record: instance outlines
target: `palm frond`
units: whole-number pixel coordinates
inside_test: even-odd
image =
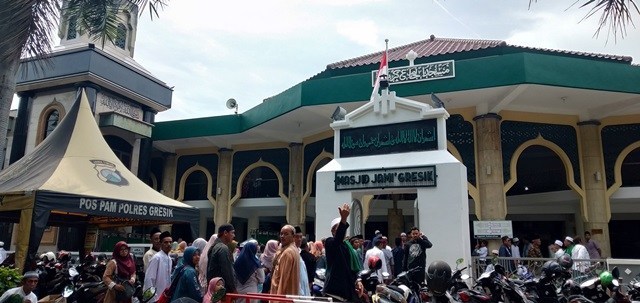
[[[5,61],[16,56],[43,58],[47,56],[51,49],[52,39],[51,34],[56,25],[59,16],[60,4],[60,0],[7,0],[0,4],[0,35],[2,38],[0,45],[0,60]]]
[[[158,9],[159,10],[163,10],[168,4],[168,0],[130,0],[130,3],[138,7],[140,12],[140,14],[142,14],[147,6],[149,7],[149,12],[151,20],[153,20],[154,16],[159,17]]]
[[[76,19],[77,30],[82,33],[87,33],[90,37],[104,45],[108,41],[112,42],[116,39],[117,33],[117,26],[121,21],[118,15],[121,2],[118,0],[68,0],[64,8],[63,18],[67,19],[73,15]]]
[[[600,33],[605,29],[607,29],[607,42],[612,33],[614,40],[617,40],[618,34],[623,39],[627,34],[626,30],[628,25],[635,27],[632,16],[635,11],[640,17],[640,10],[637,5],[635,0],[584,0],[584,2],[579,8],[591,7],[589,11],[580,21],[583,21],[601,12],[599,20],[599,24],[594,34],[594,37],[599,37]],[[534,2],[538,0],[529,0],[529,10]],[[572,6],[583,0],[576,0]]]
[[[588,13],[583,20],[601,11],[602,13],[599,20],[599,24],[598,28],[594,34],[595,38],[599,36],[603,29],[607,28],[607,42],[611,34],[613,34],[614,40],[617,40],[618,33],[622,39],[626,36],[627,25],[629,24],[635,27],[632,18],[632,8],[640,15],[640,11],[633,0],[591,0],[581,6],[581,8],[589,4],[593,5]]]

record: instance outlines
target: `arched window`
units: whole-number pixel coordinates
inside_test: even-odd
[[[315,169],[316,169],[316,173],[315,172],[312,176],[312,181],[311,185],[312,189],[310,196],[312,197],[316,197],[316,175],[317,171],[324,166],[329,163],[332,159],[328,158],[323,158],[318,164]]]
[[[205,173],[199,170],[197,170],[190,173],[185,182],[184,193],[184,200],[207,200],[207,195],[208,181]]]
[[[553,151],[545,146],[534,145],[525,149],[520,156],[517,163],[517,181],[506,194],[508,196],[568,190],[570,189],[567,183],[567,175],[564,164],[558,155]]]
[[[637,148],[627,155],[624,160],[622,164],[621,170],[622,184],[623,187],[630,186],[640,186],[640,174],[637,173],[640,168],[640,148]]]
[[[250,172],[244,179],[242,187],[242,197],[245,198],[279,197],[279,185],[277,177],[274,171],[267,167],[257,167]]]
[[[115,45],[121,49],[125,49],[126,41],[127,29],[125,25],[123,24],[119,24],[117,30],[117,35],[115,41]]]
[[[60,116],[58,110],[51,110],[46,117],[46,126],[44,134],[43,139],[49,136],[57,126],[60,119]]]
[[[75,39],[77,36],[77,17],[75,16],[71,16],[68,21],[67,36],[67,40]]]

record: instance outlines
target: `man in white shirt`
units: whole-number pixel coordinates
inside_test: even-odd
[[[149,265],[149,263],[152,257],[159,251],[161,247],[160,238],[161,231],[156,227],[155,227],[151,230],[150,235],[150,239],[152,246],[144,255],[143,258],[144,270],[146,271]]]
[[[8,299],[13,296],[20,296],[21,302],[28,303],[37,303],[38,299],[36,295],[32,292],[37,286],[39,278],[37,272],[31,271],[26,273],[25,273],[22,279],[22,286],[12,288],[6,291],[0,298],[0,303],[8,302]]]
[[[168,287],[170,286],[171,282],[172,261],[168,254],[171,250],[173,241],[171,235],[168,231],[160,233],[161,250],[152,257],[149,263],[149,265],[145,273],[144,285],[143,289],[145,290],[151,287],[155,287],[156,291],[155,296],[149,302],[156,302],[159,298],[160,294]]]
[[[378,257],[381,261],[382,265],[381,269],[377,270],[375,274],[378,278],[379,283],[383,283],[384,276],[388,276],[387,268],[386,259],[382,250],[384,248],[384,244],[381,236],[378,236],[373,239],[373,248],[369,249],[366,253],[363,266],[363,270],[369,269],[369,261],[368,263],[369,258],[374,256]]]
[[[587,250],[581,243],[581,238],[578,236],[572,238],[567,236],[564,241],[565,247],[567,247],[567,252],[571,252],[571,257],[574,261],[573,270],[578,271],[581,273],[585,272],[589,266],[590,262],[588,261],[590,257]],[[575,261],[579,259],[581,261]]]
[[[554,252],[554,256],[556,259],[564,255],[565,253],[562,247],[563,246],[563,242],[559,240],[555,240],[554,244],[552,244],[553,246],[552,251]]]

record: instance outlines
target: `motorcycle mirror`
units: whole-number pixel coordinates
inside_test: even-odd
[[[70,269],[69,267],[69,276],[73,278],[74,277],[78,275],[79,274],[76,268],[75,267],[71,267]]]
[[[156,291],[156,288],[154,287],[150,287],[144,291],[142,297],[142,299],[143,303],[145,303],[152,299],[155,295]]]
[[[464,261],[464,259],[462,258],[460,258],[456,260],[456,265],[462,264]]]
[[[64,288],[63,293],[63,297],[66,298],[70,297],[73,294],[74,290],[72,286],[70,285],[68,285]]]
[[[611,271],[613,278],[617,280],[618,278],[619,280],[620,275],[619,270],[616,265]]]

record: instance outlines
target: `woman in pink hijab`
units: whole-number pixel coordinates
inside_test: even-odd
[[[216,277],[211,279],[211,280],[208,284],[207,290],[203,298],[202,303],[214,303],[219,302],[226,292],[225,287],[224,288],[225,283],[224,279],[220,277]]]
[[[264,252],[261,254],[260,259],[265,269],[265,273],[270,272],[272,269],[272,263],[279,246],[279,244],[277,240],[270,240],[266,243],[265,247]]]
[[[207,243],[202,250],[200,260],[198,264],[198,268],[199,272],[198,279],[202,289],[205,294],[207,293],[208,281],[206,281],[207,268],[208,264],[208,253],[209,249],[213,246],[215,241],[217,238],[217,234],[213,234]]]
[[[264,268],[265,278],[262,289],[262,293],[269,293],[271,285],[271,278],[274,258],[279,247],[279,242],[276,240],[269,240],[265,246],[264,252],[260,255],[260,260]]]

